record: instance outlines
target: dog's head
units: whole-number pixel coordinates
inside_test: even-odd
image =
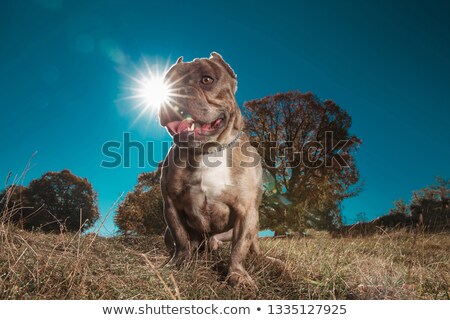
[[[218,53],[212,52],[210,58],[195,59],[191,62],[183,62],[181,56],[165,75],[165,82],[171,86],[171,100],[162,105],[159,112],[160,122],[173,137],[175,142],[186,142],[188,147],[201,145],[208,142],[215,142],[224,143],[228,142],[233,133],[243,129],[243,120],[234,95],[237,88],[237,78],[234,72]]]

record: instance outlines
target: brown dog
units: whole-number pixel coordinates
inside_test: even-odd
[[[172,100],[160,108],[160,122],[172,136],[175,142],[164,161],[161,178],[161,189],[164,201],[164,215],[168,226],[165,237],[167,246],[175,248],[170,264],[181,265],[206,240],[210,249],[215,250],[225,241],[232,241],[232,250],[228,273],[228,282],[233,285],[239,283],[254,284],[242,264],[249,250],[259,253],[257,238],[258,228],[258,211],[262,194],[262,171],[259,157],[255,149],[249,144],[247,135],[242,132],[244,125],[241,113],[234,96],[237,86],[237,78],[234,72],[218,53],[212,53],[210,58],[196,59],[185,64],[180,57],[167,73],[164,80],[172,86]]]

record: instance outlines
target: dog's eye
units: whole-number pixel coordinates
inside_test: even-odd
[[[208,76],[203,76],[201,80],[201,83],[205,85],[208,85],[213,83],[214,81],[214,79],[212,77]]]

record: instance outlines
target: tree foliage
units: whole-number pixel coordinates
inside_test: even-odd
[[[356,235],[356,236],[373,234],[373,233],[402,228],[407,228],[413,231],[440,232],[450,229],[450,210],[449,206],[450,186],[450,180],[438,177],[433,185],[424,188],[414,192],[410,203],[408,204],[402,200],[394,201],[394,207],[388,213],[369,222],[359,222],[353,225],[344,226],[340,231],[342,235]]]
[[[161,234],[165,231],[166,224],[163,217],[163,202],[160,190],[159,178],[160,176],[160,169],[152,172],[141,173],[138,178],[138,182],[133,191],[129,192],[124,200],[119,205],[114,220],[120,231],[125,234]]]
[[[394,202],[394,208],[390,209],[389,214],[390,215],[396,215],[398,214],[403,215],[408,215],[410,214],[410,210],[409,206],[405,203],[403,199],[401,199]]]
[[[411,216],[413,220],[431,230],[442,230],[450,227],[450,210],[449,206],[450,192],[450,180],[439,177],[436,178],[436,183],[432,185],[414,192],[410,205]]]
[[[359,176],[354,157],[354,153],[361,143],[360,139],[350,133],[351,121],[350,115],[331,100],[321,101],[311,93],[301,93],[296,90],[246,102],[245,106],[246,129],[254,145],[263,159],[266,172],[266,192],[261,210],[261,228],[269,228],[278,233],[293,231],[300,231],[307,227],[313,227],[319,229],[333,229],[341,224],[340,204],[344,199],[354,196],[359,190],[357,184]]]
[[[59,231],[73,231],[84,230],[90,227],[96,222],[99,217],[99,212],[97,204],[97,194],[88,180],[83,178],[78,177],[67,170],[63,170],[60,172],[46,172],[41,178],[31,181],[28,187],[16,186],[12,186],[6,189],[0,194],[0,198],[3,202],[2,206],[14,206],[21,209],[15,211],[14,215],[7,219],[17,223],[21,227],[28,230],[35,229],[39,229],[46,232]],[[3,208],[2,213],[9,211]]]

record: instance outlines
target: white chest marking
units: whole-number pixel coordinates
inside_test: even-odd
[[[225,152],[220,152],[224,155],[213,156],[215,157],[210,156],[202,162],[199,172],[200,176],[200,186],[201,190],[205,193],[207,198],[212,198],[220,195],[226,187],[232,184],[231,179],[230,173],[230,169],[227,163],[226,154]]]

